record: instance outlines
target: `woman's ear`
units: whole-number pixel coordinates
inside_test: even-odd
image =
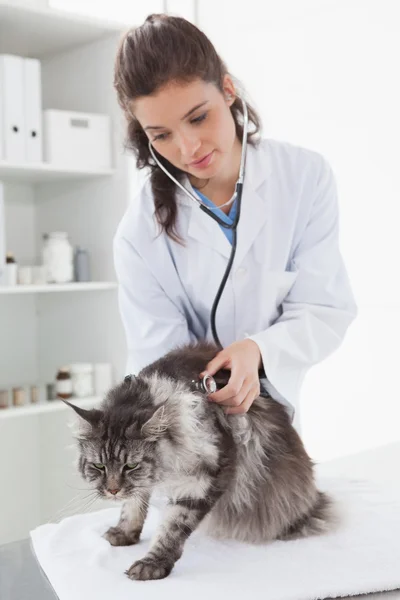
[[[223,85],[223,90],[226,102],[227,102],[228,106],[230,106],[235,102],[236,96],[236,92],[234,84],[232,79],[228,73],[224,78]]]

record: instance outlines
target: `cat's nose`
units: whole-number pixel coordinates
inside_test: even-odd
[[[111,489],[107,490],[112,494],[115,495],[121,490],[116,488],[115,489]]]

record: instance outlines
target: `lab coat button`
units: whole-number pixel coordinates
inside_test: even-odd
[[[237,278],[243,278],[247,271],[246,268],[242,267],[241,267],[237,269],[236,274]]]

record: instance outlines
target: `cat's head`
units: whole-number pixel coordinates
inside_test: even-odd
[[[125,499],[151,490],[154,485],[162,480],[162,471],[159,458],[159,442],[168,436],[168,418],[164,403],[157,407],[150,402],[143,402],[127,394],[127,385],[121,384],[112,391],[113,400],[117,398],[118,402],[106,402],[101,409],[86,410],[69,402],[65,401],[75,411],[79,418],[78,429],[75,435],[78,442],[80,454],[78,464],[81,475],[87,481],[105,498]]]

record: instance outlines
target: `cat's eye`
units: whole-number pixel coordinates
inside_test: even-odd
[[[128,463],[124,465],[127,470],[134,470],[138,468],[139,467],[139,463]]]
[[[101,470],[105,470],[105,465],[101,463],[93,463],[93,465],[96,469]]]

